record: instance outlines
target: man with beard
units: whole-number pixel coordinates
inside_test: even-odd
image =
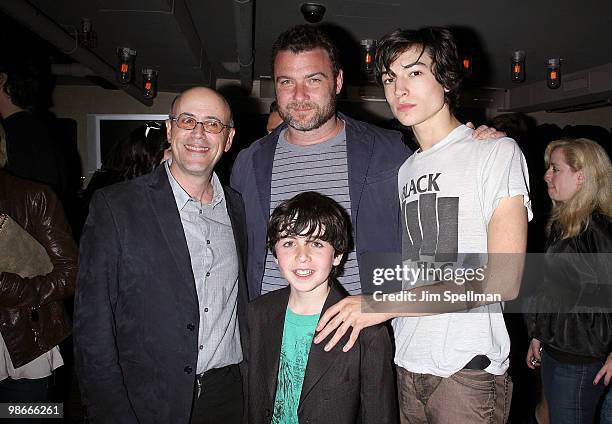
[[[250,257],[247,270],[247,279],[251,299],[287,285],[280,274],[272,256],[266,249],[266,228],[271,211],[280,203],[303,191],[316,191],[335,199],[350,214],[357,248],[350,251],[344,269],[339,281],[350,294],[359,294],[361,290],[357,258],[367,250],[400,252],[401,242],[397,226],[399,211],[395,187],[398,168],[412,152],[402,143],[400,134],[357,121],[336,112],[336,96],[342,88],[343,78],[337,49],[322,31],[314,27],[303,25],[292,28],[280,35],[273,46],[272,61],[278,111],[284,122],[268,135],[257,141],[238,155],[231,176],[231,186],[241,193],[245,204]]]
[[[337,48],[319,28],[301,24],[281,34],[273,45],[272,54],[273,75],[279,114],[285,121],[268,135],[257,141],[238,155],[231,175],[231,186],[241,193],[245,204],[247,224],[249,258],[247,272],[250,299],[285,286],[286,282],[280,274],[272,256],[266,249],[266,227],[272,210],[280,203],[303,191],[316,191],[332,198],[344,207],[351,218],[354,248],[349,252],[343,273],[337,278],[350,294],[361,294],[361,287],[358,262],[366,252],[401,252],[401,242],[397,193],[397,175],[399,167],[412,152],[403,143],[399,132],[382,129],[336,112],[336,96],[342,89],[343,75]],[[492,130],[484,131],[490,137]]]

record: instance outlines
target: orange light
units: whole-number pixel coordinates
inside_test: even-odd
[[[360,40],[361,52],[360,54],[361,60],[360,66],[362,75],[366,81],[371,82],[375,82],[374,61],[377,41],[373,39],[364,39]]]
[[[133,75],[134,63],[136,54],[135,50],[128,47],[117,47],[118,67],[118,73],[117,77],[119,82],[124,85],[130,83],[132,79]]]
[[[143,84],[142,83],[143,91],[143,97],[147,99],[152,99],[156,97],[157,91],[157,87],[158,71],[152,68],[142,68]]]
[[[514,83],[521,83],[525,81],[526,77],[526,72],[525,74],[526,67],[525,63],[526,57],[526,52],[522,50],[513,51],[510,58],[511,64],[510,68],[511,72],[511,81]]]
[[[466,68],[466,70],[470,68],[471,64],[470,60],[468,58],[464,58],[463,61],[463,66],[465,70]]]
[[[550,58],[547,62],[547,73],[546,71],[547,86],[551,89],[558,89],[561,85],[562,74],[561,64],[564,59],[558,58]]]

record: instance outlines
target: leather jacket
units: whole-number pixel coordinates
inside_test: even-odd
[[[538,339],[547,348],[567,358],[576,357],[599,359],[605,358],[612,350],[612,264],[609,255],[591,255],[595,253],[612,253],[612,220],[605,215],[593,214],[587,227],[575,237],[561,240],[553,238],[545,256],[544,280],[541,287],[540,302],[548,302],[547,307],[555,303],[562,312],[556,313],[537,313],[527,317],[530,337]],[[558,305],[560,298],[574,300],[569,304]],[[579,313],[567,312],[578,309]],[[550,312],[552,308],[542,308]]]
[[[53,348],[71,334],[71,325],[62,300],[73,296],[77,270],[77,248],[64,215],[63,209],[56,195],[46,186],[15,177],[0,168],[0,213],[5,213],[18,223],[44,247],[54,267],[49,274],[30,278],[23,278],[16,274],[0,271],[0,330],[15,368],[22,366]]]

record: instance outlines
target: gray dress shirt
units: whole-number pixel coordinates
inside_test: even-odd
[[[238,276],[239,263],[233,233],[222,186],[216,174],[212,175],[213,197],[211,204],[204,204],[190,196],[175,179],[169,169],[169,160],[165,166],[180,216],[189,251],[199,305],[200,319],[199,324],[197,373],[200,374],[211,369],[239,363],[243,360],[237,314]]]

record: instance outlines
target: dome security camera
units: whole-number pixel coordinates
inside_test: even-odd
[[[303,15],[305,20],[310,23],[316,23],[320,22],[323,18],[326,9],[323,5],[316,3],[303,3],[300,9]]]

